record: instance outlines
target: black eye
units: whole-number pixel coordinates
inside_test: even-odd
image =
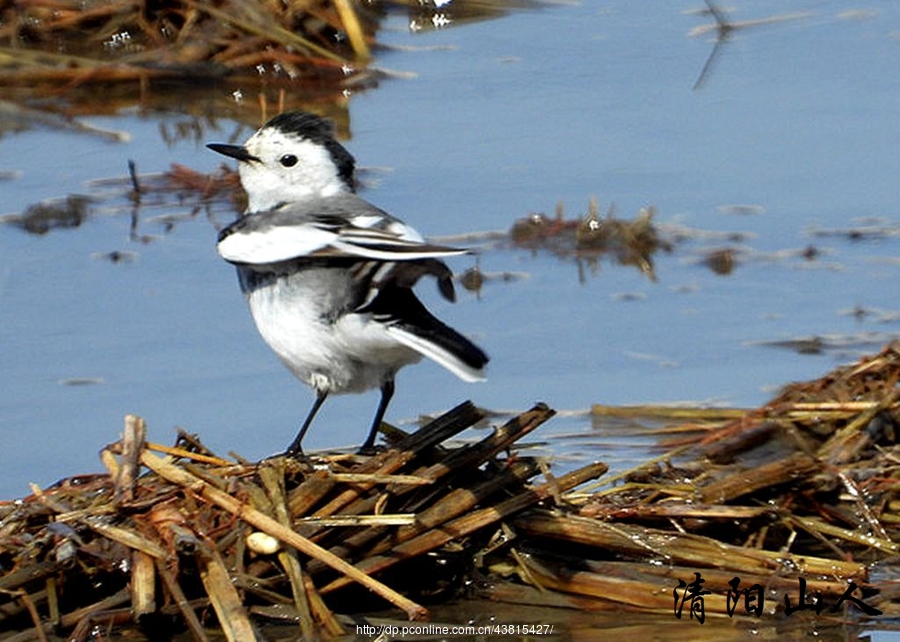
[[[286,154],[279,159],[279,162],[285,167],[292,167],[298,163],[298,159],[295,155],[291,154]]]

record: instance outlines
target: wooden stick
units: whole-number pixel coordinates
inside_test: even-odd
[[[483,412],[473,405],[471,401],[465,401],[444,414],[431,421],[425,426],[400,441],[394,449],[418,453],[439,444],[449,438],[480,421],[485,416]],[[364,472],[362,469],[354,472]]]
[[[403,475],[397,474],[385,475],[381,475],[369,473],[334,473],[330,476],[337,482],[355,483],[390,484],[421,486],[433,483],[429,480],[413,475]]]
[[[697,567],[673,566],[668,564],[657,566],[648,564],[644,561],[632,562],[599,562],[579,560],[576,569],[564,563],[543,561],[531,555],[522,559],[530,574],[542,588],[583,596],[623,608],[636,608],[643,612],[672,612],[673,602],[672,590],[679,579],[692,580]],[[716,569],[703,568],[702,575],[704,582],[703,589],[711,591],[712,597],[706,598],[706,613],[727,613],[726,595],[731,588],[728,583],[735,577],[735,573]],[[742,588],[760,584],[770,594],[797,594],[797,573],[783,575],[777,572],[762,574],[743,574],[739,577]],[[814,577],[807,580],[806,589],[809,594],[819,593],[830,598],[841,596],[848,587],[844,577],[828,580]],[[772,616],[783,602],[777,599],[766,599],[765,615]]]
[[[311,557],[321,560],[329,566],[366,587],[406,612],[410,619],[423,619],[428,614],[426,609],[379,582],[375,581],[363,572],[338,557],[279,523],[274,519],[250,507],[228,494],[145,450],[141,457],[142,463],[168,481],[182,486],[204,500],[217,505],[248,523],[291,546]]]
[[[342,24],[358,60],[364,62],[368,60],[370,56],[368,45],[366,41],[364,32],[361,26],[355,10],[350,0],[334,0],[333,4],[340,18]]]
[[[858,459],[859,452],[869,445],[872,438],[865,429],[876,416],[894,405],[900,397],[900,389],[896,388],[877,403],[859,413],[860,414],[845,426],[835,432],[819,450],[817,456],[824,461],[834,465],[839,465]]]
[[[14,591],[25,584],[53,575],[65,569],[66,564],[54,559],[50,559],[42,561],[22,566],[22,567],[12,571],[0,578],[0,592],[10,592]]]
[[[65,629],[75,626],[84,619],[92,616],[93,614],[114,609],[128,602],[130,598],[130,593],[127,587],[116,593],[90,605],[78,609],[62,616],[60,620],[60,626]]]
[[[415,472],[415,476],[428,480],[433,483],[452,474],[456,474],[476,468],[500,452],[507,449],[515,442],[535,429],[554,415],[555,411],[542,403],[538,403],[531,409],[511,419],[480,441],[470,445],[456,449],[436,463]],[[345,513],[356,514],[371,510],[371,500],[361,500],[341,507]],[[415,486],[388,487],[389,492],[396,496],[402,496],[414,491]]]
[[[535,429],[554,415],[555,411],[542,403],[538,403],[533,408],[511,419],[488,436],[475,444],[454,451],[441,461],[416,474],[433,482],[452,472],[477,466],[491,457],[506,449],[514,442]]]
[[[414,525],[398,529],[395,543],[405,541],[420,534],[425,531],[436,527],[469,511],[496,491],[522,483],[536,474],[538,464],[532,459],[521,459],[512,462],[505,470],[470,488],[458,488],[453,490],[431,506],[418,514]]]
[[[200,555],[201,560],[200,573],[202,581],[218,618],[219,624],[228,642],[243,642],[252,641],[257,639],[253,626],[245,609],[240,596],[231,581],[230,576],[224,562],[215,547],[214,543],[209,542],[207,546],[202,547]]]
[[[458,449],[448,456],[442,457],[439,463],[415,471],[415,476],[433,483],[450,474],[473,469],[501,451],[510,447],[514,442],[535,429],[556,413],[543,403],[538,403],[532,409],[513,418],[479,442]],[[467,402],[435,420],[423,429],[401,440],[400,447],[419,450],[439,443],[430,433],[441,436],[445,430],[442,423],[454,430],[453,426],[467,424],[476,417],[474,406]],[[351,489],[315,513],[316,516],[327,512],[339,510],[346,514],[357,514],[371,512],[377,501],[376,497],[360,498],[355,489]],[[380,534],[376,532],[368,532],[344,543],[353,546],[361,546]],[[398,497],[413,491],[417,487],[400,485],[387,488],[389,493]],[[347,552],[342,545],[334,548],[340,556]],[[304,531],[310,538],[317,531]],[[454,417],[458,414],[463,414],[459,420]],[[403,449],[403,454],[411,451]]]
[[[704,503],[724,503],[738,497],[750,494],[764,488],[801,479],[811,473],[820,469],[821,465],[808,455],[799,452],[782,459],[755,467],[739,470],[723,478],[703,486],[699,490],[699,502]]]
[[[675,564],[695,565],[699,568],[717,568],[738,573],[756,573],[775,572],[789,565],[808,574],[863,580],[868,574],[865,564],[776,551],[768,551],[727,544],[709,537],[629,524],[615,524],[578,516],[554,514],[547,511],[534,510],[514,521],[519,533],[526,536],[550,538],[570,544],[582,544],[644,559],[650,556]]]
[[[153,557],[135,549],[132,554],[131,580],[130,584],[132,609],[135,620],[139,620],[141,616],[155,612],[156,608],[156,598],[155,594],[156,576]]]
[[[61,615],[59,609],[59,595],[57,578],[50,577],[46,579],[45,588],[47,599],[48,622],[55,627],[59,625]]]
[[[326,527],[359,527],[392,526],[398,525],[403,526],[413,525],[416,521],[416,515],[412,513],[390,514],[338,515],[323,517],[314,516],[298,518],[297,522],[301,524],[308,524]]]
[[[806,518],[799,516],[794,515],[786,517],[787,523],[797,526],[811,533],[818,533],[851,542],[864,547],[871,547],[895,557],[900,551],[900,545],[888,539],[869,535],[856,529],[851,530],[826,523],[818,518]]]
[[[303,516],[335,487],[336,481],[333,476],[324,471],[315,471],[294,489],[288,493],[288,509],[291,516]]]
[[[18,591],[17,597],[24,606],[32,620],[34,627],[34,632],[40,642],[49,642],[49,640],[42,625],[40,616],[33,601],[25,591]]]
[[[124,527],[111,525],[91,516],[80,520],[96,532],[111,540],[118,542],[132,549],[143,552],[153,558],[162,559],[167,558],[167,552],[157,543],[136,531]]]
[[[310,607],[316,618],[320,623],[326,634],[330,637],[338,637],[346,634],[344,628],[330,609],[326,606],[319,593],[314,586],[309,574],[305,574],[303,578],[306,585],[306,591],[309,599]]]
[[[146,447],[151,450],[176,457],[217,466],[233,466],[234,462],[223,459],[219,457],[190,451],[183,448],[174,447],[150,442],[146,442]]]
[[[724,520],[747,520],[766,515],[776,516],[777,512],[773,507],[767,506],[750,507],[742,506],[726,506],[706,504],[662,503],[645,504],[633,503],[622,505],[610,502],[593,504],[589,503],[579,510],[579,515],[606,520],[630,520],[672,518],[690,518]]]
[[[312,617],[307,591],[307,586],[304,574],[295,550],[280,550],[277,555],[279,561],[290,583],[294,604],[298,614],[300,635],[300,640],[310,640],[317,638],[316,629]]]
[[[624,406],[613,406],[594,403],[591,407],[591,415],[596,416],[627,418],[639,417],[669,419],[721,420],[728,419],[738,419],[747,414],[751,410],[739,408],[720,408],[658,405],[653,404]]]
[[[278,559],[284,571],[290,582],[294,602],[299,618],[300,639],[314,639],[316,635],[315,627],[313,622],[304,579],[304,575],[295,550],[283,550],[278,552]],[[260,478],[272,503],[276,519],[284,526],[291,528],[283,483],[284,479],[283,460],[282,465],[277,469],[272,465],[262,465],[258,472]]]
[[[146,426],[144,420],[129,413],[125,418],[125,424],[122,442],[122,449],[121,462],[114,481],[115,487],[115,503],[120,504],[134,501],[137,479],[140,469],[139,458],[146,436]]]
[[[192,635],[197,642],[210,642],[203,627],[174,576],[169,571],[162,560],[155,560],[157,572],[161,579],[163,587],[168,591],[173,601],[181,613]]]

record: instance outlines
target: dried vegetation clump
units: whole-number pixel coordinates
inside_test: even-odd
[[[228,75],[252,82],[303,79],[325,75],[342,76],[368,61],[369,49],[377,22],[348,0],[329,0],[242,2],[234,0],[165,0],[158,2],[86,2],[70,0],[24,1],[0,0],[0,85],[25,85],[60,82],[70,86],[93,82],[146,81],[157,79],[214,80]]]
[[[565,218],[563,205],[558,203],[554,218],[538,213],[515,221],[510,231],[510,238],[516,247],[535,249],[545,249],[560,256],[572,256],[580,260],[584,259],[593,265],[603,256],[608,255],[622,265],[633,266],[654,280],[653,255],[660,250],[671,251],[671,244],[661,238],[653,222],[655,210],[651,207],[641,209],[632,220],[615,218],[612,206],[605,217],[599,217],[596,199],[591,199],[587,213],[583,216],[570,219]]]
[[[124,438],[101,452],[108,474],[71,478],[19,501],[0,503],[0,630],[20,629],[34,632],[67,631],[72,639],[83,639],[96,626],[140,624],[153,638],[186,628],[195,640],[206,640],[212,627],[223,631],[230,640],[251,640],[260,621],[291,623],[305,640],[336,636],[345,629],[333,611],[349,612],[390,603],[411,619],[425,618],[427,610],[418,603],[455,592],[471,566],[474,555],[499,522],[604,473],[607,467],[597,463],[543,484],[528,485],[541,466],[533,458],[502,456],[515,442],[555,414],[542,404],[512,419],[477,441],[453,448],[441,444],[485,416],[467,402],[409,435],[392,436],[390,448],[374,456],[339,455],[299,461],[277,457],[257,463],[224,460],[208,452],[196,439],[184,434],[174,449],[145,443],[143,421],[129,415]]]
[[[582,491],[565,496],[574,510],[564,512],[535,510],[514,519],[515,529],[533,554],[524,560],[518,574],[535,585],[572,595],[569,605],[601,609],[629,609],[672,614],[674,590],[700,573],[713,597],[706,599],[706,612],[726,613],[729,583],[739,578],[741,587],[762,586],[766,614],[787,612],[786,595],[797,605],[800,579],[817,609],[839,605],[841,616],[866,616],[864,609],[849,605],[850,597],[892,616],[899,612],[893,583],[872,577],[872,569],[891,562],[900,551],[900,447],[896,444],[900,421],[900,343],[890,344],[877,355],[835,370],[818,380],[791,385],[767,405],[726,421],[680,423],[672,428],[701,429],[702,437],[683,441],[666,455],[617,477],[618,484],[595,492]],[[541,600],[504,587],[504,598]]]

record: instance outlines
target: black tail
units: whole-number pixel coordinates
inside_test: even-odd
[[[484,378],[482,370],[489,360],[488,356],[477,346],[465,337],[433,316],[418,299],[412,290],[389,282],[383,287],[369,304],[357,311],[364,313],[371,313],[374,320],[384,324],[399,341],[439,363],[467,381],[476,381]]]

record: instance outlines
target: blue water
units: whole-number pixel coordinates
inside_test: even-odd
[[[468,399],[496,410],[524,410],[539,399],[568,412],[603,404],[691,402],[757,406],[788,381],[813,378],[898,336],[900,322],[890,317],[848,315],[855,306],[896,312],[900,222],[897,210],[900,10],[891,3],[848,16],[841,2],[739,3],[729,13],[735,22],[806,11],[805,18],[735,30],[700,89],[692,89],[713,46],[712,36],[689,37],[689,31],[712,20],[692,13],[702,2],[589,3],[513,11],[500,18],[414,34],[403,13],[392,13],[383,24],[379,41],[404,48],[377,51],[376,65],[409,73],[349,97],[349,146],[373,183],[362,195],[433,237],[503,230],[531,212],[551,213],[561,200],[569,217],[584,212],[591,197],[623,219],[652,204],[664,236],[682,228],[747,234],[741,243],[701,238],[676,244],[673,253],[654,256],[656,280],[605,259],[581,281],[575,260],[474,238],[482,271],[524,273],[524,279],[488,281],[479,295],[463,291],[454,305],[443,303],[426,284],[421,293],[438,315],[477,340],[492,356],[488,383],[468,386],[432,363],[402,371],[388,419],[401,424]],[[118,437],[124,413],[146,417],[152,441],[171,442],[176,425],[196,433],[216,451],[258,459],[288,444],[312,399],[259,340],[229,267],[215,254],[215,228],[203,213],[170,229],[154,217],[186,213],[175,198],[141,210],[140,232],[156,239],[146,244],[129,240],[130,209],[122,198],[79,227],[36,236],[0,224],[0,499],[26,495],[30,480],[44,486],[68,475],[100,469],[96,451]],[[237,125],[221,118],[195,139],[166,144],[159,132],[190,120],[186,113],[135,108],[85,121],[131,134],[128,143],[40,126],[0,137],[0,170],[19,174],[0,183],[2,216],[44,199],[106,190],[89,181],[126,176],[128,158],[144,173],[163,171],[174,162],[211,172],[222,162],[201,143],[225,140]],[[308,437],[307,448],[350,446],[361,442],[377,400],[375,394],[329,399]],[[578,413],[554,420],[535,435],[560,457],[620,459],[615,442]],[[811,336],[831,338],[837,347],[812,356],[757,343]],[[707,251],[728,246],[740,249],[738,267],[728,276],[716,275],[701,262]],[[817,236],[815,230],[845,228],[875,221],[887,228],[879,237],[853,241],[842,235]],[[94,255],[111,251],[134,252],[136,260],[113,263]],[[760,214],[737,215],[722,207],[735,204],[759,206]],[[819,249],[815,261],[772,253]],[[475,265],[471,257],[452,262],[458,271]],[[585,437],[553,443],[554,433]],[[225,222],[232,214],[220,204],[215,212]]]

